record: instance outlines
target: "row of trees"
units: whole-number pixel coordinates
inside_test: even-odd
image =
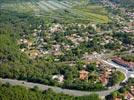
[[[134,55],[124,55],[126,56],[122,56],[122,59],[129,62],[134,62]]]

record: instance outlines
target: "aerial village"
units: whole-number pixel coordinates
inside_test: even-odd
[[[116,41],[119,42],[120,46],[122,43],[122,42],[117,40],[112,37],[111,33],[107,34],[107,32],[101,33],[102,32],[95,33],[97,29],[98,30],[99,30],[96,25],[92,24],[93,25],[89,25],[73,24],[67,26],[75,27],[71,31],[71,33],[69,33],[66,35],[65,36],[61,34],[67,30],[67,27],[64,26],[60,24],[53,24],[52,26],[47,29],[49,30],[41,30],[41,26],[42,28],[41,24],[38,29],[34,29],[32,33],[30,34],[31,36],[29,40],[27,36],[24,32],[22,35],[22,37],[19,41],[18,39],[18,45],[20,45],[20,51],[25,54],[30,57],[28,58],[34,59],[44,57],[46,57],[45,59],[49,59],[47,57],[49,57],[54,56],[53,60],[57,62],[59,61],[66,62],[71,66],[72,65],[76,63],[72,60],[73,61],[67,60],[63,60],[62,61],[62,57],[67,54],[65,53],[80,46],[80,44],[86,42],[93,41],[93,36],[99,36],[103,34],[103,38],[101,39],[99,43],[103,46]],[[88,64],[96,62],[95,63],[97,64],[95,66],[99,76],[95,79],[94,78],[94,83],[100,82],[105,86],[110,87],[111,85],[110,80],[112,77],[113,72],[117,70],[116,69],[110,67],[104,63],[96,59],[95,58],[93,55],[95,52],[94,52],[91,54],[90,55],[88,51],[82,54],[80,59],[84,62],[83,67],[80,71],[79,69],[79,80],[88,80],[90,76],[94,75],[93,71],[91,74],[90,72],[86,70]],[[124,66],[124,67],[128,67],[129,70],[134,70],[134,63],[132,62],[128,62],[124,61],[120,58],[116,57],[111,58],[112,61]],[[57,75],[53,75],[52,78],[53,80],[57,80],[60,84],[64,83],[64,75],[56,74]],[[84,33],[78,33],[76,29],[75,28],[80,28],[82,27],[83,31],[85,31]],[[95,32],[93,33],[88,33],[88,31],[86,32],[85,30],[87,29],[88,30],[89,28],[93,30]],[[101,52],[104,53],[108,51],[104,48]],[[121,46],[121,48],[118,48],[116,49],[119,50],[122,48],[125,48],[125,46]],[[63,40],[60,40],[60,38],[63,38]],[[132,45],[129,46],[132,48],[134,48],[130,46]],[[57,35],[60,34],[60,36]]]
[[[27,15],[16,12],[8,12],[7,10],[3,10],[2,20],[4,20],[1,26],[4,28],[0,28],[2,34],[0,34],[2,38],[1,46],[0,51],[3,51],[0,54],[0,79],[4,80],[5,85],[1,85],[0,81],[0,86],[6,88],[12,88],[8,82],[16,85],[18,81],[18,83],[23,85],[27,87],[26,83],[27,84],[33,84],[33,89],[29,89],[32,93],[39,92],[44,95],[48,91],[51,95],[51,90],[49,91],[48,87],[52,87],[59,93],[65,91],[66,94],[70,90],[72,93],[74,90],[74,96],[77,96],[75,92],[77,90],[80,94],[84,92],[94,93],[105,98],[106,96],[106,100],[134,100],[134,13],[132,9],[125,8],[120,6],[120,4],[111,2],[110,0],[100,0],[99,6],[94,6],[90,7],[93,3],[86,7],[82,7],[89,4],[85,2],[80,8],[75,6],[73,7],[71,5],[73,5],[70,1],[50,0],[43,0],[39,2],[37,1],[32,2],[30,0],[28,5],[34,5],[31,7],[38,6],[35,8],[39,8],[39,6],[43,9],[39,10],[37,14],[31,13]],[[69,11],[72,9],[58,9],[62,6],[70,3],[70,5],[74,11]],[[86,16],[80,14],[81,19],[77,14],[84,11],[88,11],[88,6],[92,13],[85,13]],[[41,86],[47,87],[48,90],[44,90],[41,92],[36,85]],[[96,11],[97,13],[96,15],[94,11],[94,7],[102,9],[101,12]],[[62,17],[58,19],[57,16],[63,16],[65,13],[65,19],[61,21]],[[52,8],[48,11],[42,10],[48,7],[48,8]],[[71,15],[72,20],[65,20]],[[74,0],[72,1],[79,4],[80,7],[80,2]],[[24,3],[20,2],[22,3],[21,7],[26,7]],[[40,16],[45,13],[46,15]],[[89,20],[85,19],[89,17]],[[105,20],[109,20],[106,23]],[[10,5],[13,7],[14,4]],[[33,17],[34,14],[37,15]],[[17,6],[17,3],[14,5]],[[1,8],[4,9],[4,6]],[[56,15],[54,14],[59,13]]]
[[[94,77],[93,82],[96,83],[100,83],[105,87],[109,88],[113,85],[116,84],[111,82],[113,77],[113,73],[117,71],[116,68],[113,68],[99,59],[94,58],[94,53],[97,54],[97,53],[104,54],[111,54],[112,56],[108,58],[108,59],[114,63],[118,64],[130,71],[134,71],[134,62],[132,61],[127,61],[123,60],[121,56],[113,56],[112,52],[115,51],[119,52],[124,50],[125,52],[129,52],[130,54],[134,53],[133,47],[134,49],[134,47],[133,43],[126,43],[126,41],[122,40],[123,37],[118,36],[118,34],[123,33],[130,35],[134,32],[134,22],[133,24],[134,19],[132,18],[134,18],[133,14],[129,12],[125,14],[131,19],[129,21],[124,23],[125,19],[120,16],[114,16],[112,19],[118,22],[120,26],[117,29],[117,27],[112,25],[112,24],[104,26],[98,25],[93,23],[87,24],[80,24],[74,23],[68,24],[52,23],[51,25],[47,25],[45,29],[44,29],[42,25],[39,25],[37,29],[35,29],[30,33],[22,33],[21,36],[20,40],[18,40],[18,44],[20,47],[20,51],[25,54],[31,59],[43,58],[46,60],[51,60],[55,62],[59,62],[66,63],[70,66],[74,66],[77,65],[77,61],[78,59],[82,61],[83,62],[82,67],[82,68],[78,70],[78,76],[73,78],[75,79],[74,80],[88,81],[91,79],[90,78]],[[66,79],[64,75],[62,74],[55,74],[51,76],[51,79],[57,81],[59,85],[60,84],[64,84],[64,83]],[[92,64],[95,63],[95,69],[90,69],[93,71],[88,70],[88,65]],[[113,5],[109,5],[115,8],[117,6]],[[115,29],[115,33],[111,30]],[[89,51],[88,48],[92,48]],[[109,28],[110,26],[114,29]]]

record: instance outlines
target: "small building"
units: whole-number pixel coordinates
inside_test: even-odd
[[[104,86],[108,84],[108,79],[105,75],[101,74],[103,75],[100,75],[99,79],[100,81]]]
[[[134,100],[134,96],[129,92],[127,92],[124,94],[125,100]]]
[[[134,94],[134,85],[130,87],[130,91],[132,94],[133,96]]]
[[[33,59],[34,59],[39,56],[39,51],[37,50],[31,50],[28,52],[26,52],[32,60]]]
[[[84,80],[88,79],[88,76],[89,72],[84,70],[82,70],[78,73],[80,74],[79,77],[80,80]]]
[[[55,79],[58,80],[59,83],[63,83],[64,79],[64,75],[54,75],[52,78],[54,81]]]
[[[64,30],[63,29],[61,25],[59,24],[55,24],[54,26],[50,28],[50,32],[52,33],[56,32],[60,32]]]
[[[122,100],[122,98],[118,97],[117,97],[112,100]]]

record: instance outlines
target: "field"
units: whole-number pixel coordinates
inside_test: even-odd
[[[29,1],[23,0],[24,1],[20,0],[11,1],[6,0],[2,2],[0,2],[1,6],[1,9],[5,9],[14,11],[24,13],[26,12],[34,14],[40,16],[45,16],[52,17],[61,20],[65,19],[63,20],[67,22],[69,21],[72,22],[92,22],[103,23],[107,23],[109,21],[108,19],[106,10],[102,7],[94,5],[92,5],[86,2],[86,0],[27,0]],[[8,2],[4,2],[6,1],[7,1]]]

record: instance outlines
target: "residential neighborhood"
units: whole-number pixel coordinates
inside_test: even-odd
[[[134,100],[134,0],[0,0],[0,70],[0,100]]]

